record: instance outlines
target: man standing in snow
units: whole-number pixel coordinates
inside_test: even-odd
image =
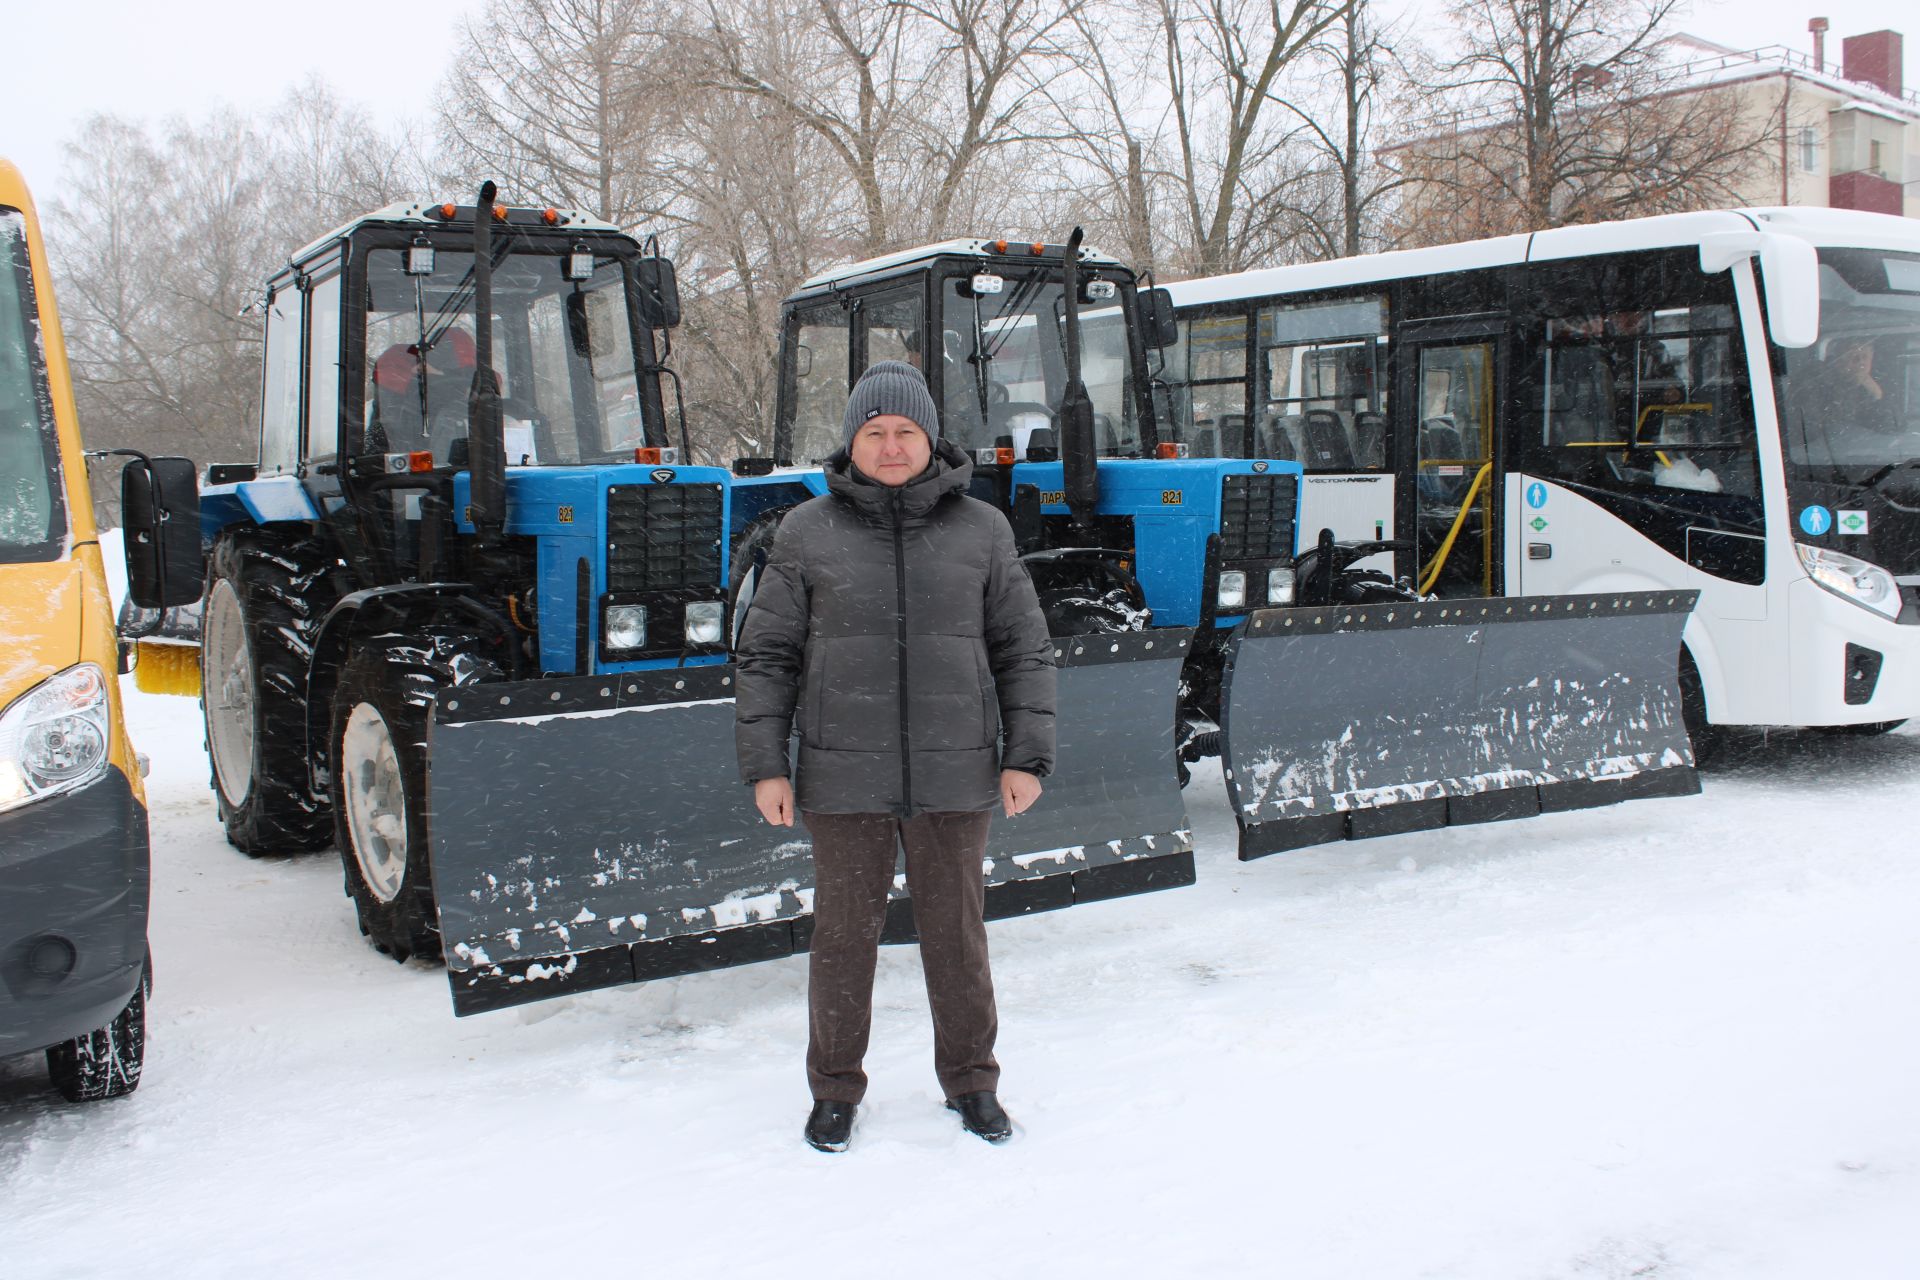
[[[945,1097],[968,1131],[995,1143],[1011,1136],[1011,1121],[998,1103],[997,1022],[985,933],[983,855],[993,805],[1014,817],[1034,804],[1053,759],[1055,674],[1045,621],[1004,515],[967,495],[972,463],[940,435],[936,409],[920,371],[899,361],[870,366],[853,390],[843,421],[843,448],[826,463],[828,494],[796,507],[783,521],[750,608],[738,652],[737,747],[742,773],[768,823],[791,826],[797,808],[812,838],[816,874],[809,984],[808,1076],[814,1100],[804,1135],[818,1150],[844,1151],[867,1080],[861,1065],[867,1048],[877,951],[898,851],[902,846],[934,1024],[936,1069]],[[798,731],[797,790],[788,777],[789,737]]]

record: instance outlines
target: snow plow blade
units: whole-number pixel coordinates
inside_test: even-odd
[[[774,829],[759,819],[735,766],[732,666],[706,667],[477,686],[441,693],[430,729],[430,859],[454,1009],[461,1016],[586,990],[779,958],[809,949],[813,866],[805,826]],[[1173,763],[1172,712],[1190,632],[1161,632],[1055,641],[1060,678],[1058,767],[1039,805],[1015,821],[996,817],[987,848],[987,917],[1002,918],[1193,882],[1191,846]],[[913,941],[911,906],[897,880],[883,941]]]
[[[1325,842],[1503,819],[1699,791],[1677,686],[1682,627],[1697,593],[1680,591],[1268,610],[1251,615],[1230,644],[1224,681],[1223,763],[1244,859]]]

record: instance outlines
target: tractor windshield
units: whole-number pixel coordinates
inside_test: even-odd
[[[570,465],[628,459],[645,438],[622,258],[594,255],[591,276],[569,280],[564,248],[542,253],[521,239],[506,239],[496,248],[493,275],[493,363],[501,383],[506,453],[509,466]],[[455,461],[455,443],[468,436],[468,399],[476,363],[472,253],[439,250],[428,274],[407,275],[404,249],[375,249],[367,260],[365,452],[431,451],[437,465]]]
[[[43,369],[24,221],[18,212],[0,208],[0,562],[47,559],[57,553],[64,530],[64,515],[57,472],[52,420]]]
[[[943,435],[965,450],[999,446],[1023,450],[1034,428],[1055,429],[1055,416],[1067,387],[1063,285],[1050,270],[1009,271],[999,276],[999,292],[976,290],[973,276],[952,276],[943,283]],[[1134,399],[1131,356],[1125,313],[1117,301],[1081,302],[1081,375],[1094,406],[1096,449],[1104,456],[1133,456],[1141,452],[1142,436]],[[1116,298],[1131,287],[1115,285]]]

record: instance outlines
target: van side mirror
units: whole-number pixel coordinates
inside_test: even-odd
[[[668,329],[678,326],[681,320],[681,306],[673,264],[668,259],[654,256],[640,259],[634,267],[641,317],[650,328]]]
[[[198,486],[194,463],[182,457],[154,457],[129,461],[122,471],[122,514],[128,575],[128,596],[141,609],[166,609],[199,601],[204,585]]]
[[[1178,337],[1177,319],[1169,291],[1161,286],[1141,292],[1139,296],[1144,345],[1150,350],[1162,350],[1176,344]]]
[[[1818,256],[1812,245],[1797,237],[1766,231],[1732,231],[1703,236],[1700,249],[1701,269],[1709,274],[1727,270],[1743,258],[1757,256],[1765,295],[1767,325],[1773,342],[1786,349],[1811,347],[1818,339],[1820,305]]]

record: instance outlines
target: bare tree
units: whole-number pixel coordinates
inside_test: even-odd
[[[481,17],[464,21],[439,120],[442,165],[463,181],[480,174],[494,175],[506,190],[583,209],[624,227],[657,220],[661,215],[659,193],[652,180],[649,145],[657,131],[663,96],[675,90],[661,35],[671,16],[654,0],[556,0],[542,5],[490,0]]]
[[[1415,138],[1395,148],[1396,158],[1413,182],[1404,218],[1410,238],[1422,241],[1560,225],[1639,213],[1667,212],[1727,201],[1763,154],[1768,129],[1745,119],[1721,90],[1691,83],[1663,39],[1679,0],[1458,0],[1453,11],[1464,33],[1464,49],[1444,67],[1434,89],[1451,110],[1417,128]]]

